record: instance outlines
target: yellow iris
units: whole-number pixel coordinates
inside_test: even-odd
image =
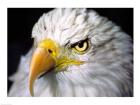
[[[85,40],[83,40],[79,42],[72,45],[72,47],[74,50],[75,51],[78,53],[84,53],[86,50],[87,52],[87,50],[89,47],[89,43],[87,39]]]

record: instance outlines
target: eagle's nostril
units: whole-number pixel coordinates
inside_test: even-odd
[[[48,52],[50,53],[54,52],[52,50],[48,49]]]

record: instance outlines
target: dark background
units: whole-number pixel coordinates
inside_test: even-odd
[[[29,50],[31,47],[33,43],[33,39],[31,37],[31,33],[33,25],[37,22],[39,18],[42,14],[52,10],[52,8],[48,8],[44,9],[40,8],[9,8],[7,9],[8,19],[7,17],[8,23],[8,45],[8,74],[7,78],[13,74],[14,74],[17,69],[20,58],[21,55],[25,55]],[[128,34],[133,38],[133,8],[94,8],[94,10],[98,12],[101,16],[103,16],[107,17],[118,25],[121,26],[122,30],[126,32]],[[11,86],[12,82],[7,79],[8,88],[8,92]],[[91,10],[90,8],[89,10]]]

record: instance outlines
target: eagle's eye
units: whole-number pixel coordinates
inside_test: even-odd
[[[76,43],[71,46],[73,50],[77,52],[78,53],[82,53],[86,52],[89,47],[89,43],[87,38],[86,40],[83,40]]]

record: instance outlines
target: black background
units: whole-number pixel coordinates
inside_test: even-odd
[[[33,39],[31,37],[31,33],[33,25],[37,22],[39,18],[42,14],[52,10],[52,8],[13,8],[9,8],[7,9],[8,19],[7,17],[8,23],[8,31],[7,29],[8,37],[8,72],[7,77],[15,73],[16,69],[17,69],[20,58],[21,55],[25,55],[31,47],[33,43]],[[133,8],[94,8],[94,10],[98,12],[101,16],[104,16],[108,18],[114,22],[118,25],[121,26],[122,30],[126,32],[128,34],[133,38]],[[11,85],[13,83],[7,79],[8,89],[8,91]],[[91,8],[90,9],[91,11]]]

